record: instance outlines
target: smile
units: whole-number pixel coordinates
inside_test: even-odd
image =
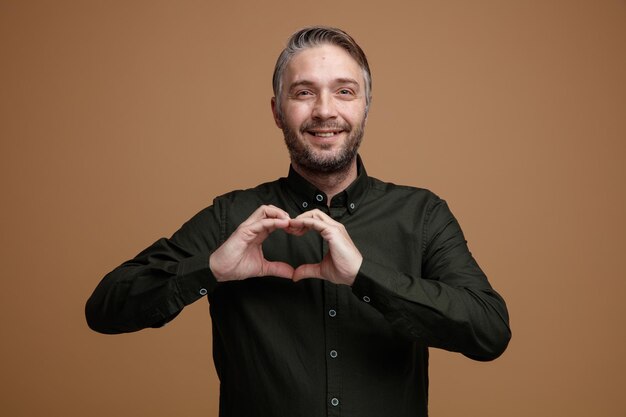
[[[318,137],[325,138],[329,138],[339,134],[343,131],[340,130],[338,131],[307,131],[308,134]]]

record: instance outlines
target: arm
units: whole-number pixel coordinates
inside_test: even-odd
[[[511,337],[507,309],[504,301],[493,289],[469,251],[459,225],[443,200],[436,199],[430,206],[424,230],[422,277],[409,276],[386,266],[364,259],[352,288],[355,295],[376,307],[397,330],[427,345],[461,353],[475,360],[493,360],[504,352]]]
[[[151,327],[160,327],[177,316],[184,307],[213,291],[217,283],[209,267],[209,254],[218,245],[220,225],[217,206],[213,206],[202,211],[184,225],[169,239],[160,239],[131,260],[125,262],[104,277],[86,303],[85,313],[89,327],[96,331],[109,334],[130,332]]]
[[[437,199],[430,204],[423,229],[422,277],[405,274],[387,265],[382,265],[369,259],[364,259],[343,226],[319,210],[312,210],[299,216],[291,222],[290,233],[302,234],[309,230],[316,230],[328,243],[329,251],[319,264],[300,265],[294,272],[294,280],[313,277],[351,286],[353,292],[357,297],[380,311],[396,330],[425,345],[460,352],[475,360],[492,360],[503,353],[511,336],[508,321],[508,313],[503,299],[494,291],[469,251],[459,225],[443,200]]]
[[[273,206],[261,206],[220,246],[223,230],[222,223],[226,216],[226,208],[219,209],[221,203],[217,199],[215,205],[203,211],[188,222],[169,239],[161,239],[132,259],[124,263],[104,277],[88,301],[86,307],[86,318],[91,329],[103,333],[117,333],[130,332],[149,327],[159,327],[176,317],[185,306],[212,292],[219,282],[244,279],[256,276],[280,276],[291,279],[294,269],[286,263],[268,261],[263,257],[262,242],[276,229],[286,228],[289,224],[289,216],[285,211]]]

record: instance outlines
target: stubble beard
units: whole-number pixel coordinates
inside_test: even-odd
[[[303,125],[300,129],[299,134],[294,131],[283,121],[282,126],[285,142],[289,152],[292,163],[312,174],[339,174],[348,171],[357,154],[364,135],[364,119],[358,126],[353,127],[344,122],[344,124],[333,122],[310,122]],[[302,138],[306,131],[312,129],[335,129],[337,128],[343,130],[347,135],[346,139],[339,150],[335,153],[331,155],[325,155],[319,150],[313,149],[311,145],[305,142]],[[321,147],[321,151],[329,149],[333,146],[329,144]]]

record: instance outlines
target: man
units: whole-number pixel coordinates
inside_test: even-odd
[[[341,30],[316,26],[295,33],[277,61],[273,81],[272,110],[276,124],[282,130],[292,160],[288,177],[216,198],[213,205],[198,213],[169,239],[160,240],[104,277],[87,304],[86,313],[90,328],[105,333],[119,333],[160,326],[173,319],[183,307],[207,295],[213,324],[214,359],[220,382],[220,416],[427,416],[428,346],[459,352],[476,360],[493,360],[504,351],[511,336],[505,302],[492,288],[468,250],[461,229],[444,201],[426,190],[386,183],[368,176],[357,152],[363,136],[371,94],[371,75],[365,54],[352,38]]]

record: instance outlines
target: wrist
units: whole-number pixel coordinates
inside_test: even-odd
[[[209,260],[208,264],[211,271],[217,282],[222,282],[224,281],[223,276],[219,270],[220,269],[215,267],[215,262],[214,257],[215,253],[211,253],[209,256]]]

